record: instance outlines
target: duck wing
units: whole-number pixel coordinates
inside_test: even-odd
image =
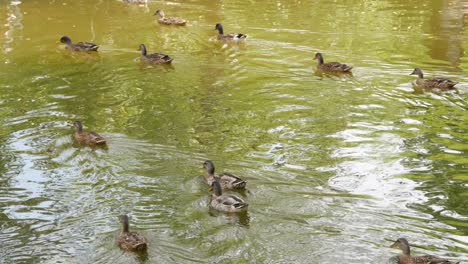
[[[325,63],[323,64],[323,68],[324,68],[331,71],[342,72],[348,72],[354,67],[348,65],[337,62],[328,62],[330,63]]]
[[[98,51],[96,50],[100,47],[99,46],[93,43],[87,42],[79,42],[72,45],[79,48],[83,50],[90,51]]]
[[[119,237],[117,241],[118,245],[121,247],[126,250],[137,251],[143,251],[147,249],[147,242],[146,238],[136,232],[122,232]]]
[[[145,57],[149,60],[162,63],[170,63],[173,59],[168,56],[168,55],[160,53],[153,53],[148,55]]]
[[[222,204],[223,204],[227,206],[231,206],[237,209],[244,208],[248,206],[248,204],[242,199],[234,195],[224,195],[226,196],[222,196]]]
[[[246,186],[247,182],[244,180],[235,175],[228,173],[223,173],[223,174],[219,176],[220,180],[225,187],[229,189],[244,189]]]
[[[436,79],[431,79],[425,80],[424,85],[428,87],[435,87],[443,89],[451,89],[458,83],[445,78],[434,78]]]
[[[104,138],[98,134],[94,132],[88,132],[89,138],[90,141],[95,144],[105,144],[106,142],[105,138]]]

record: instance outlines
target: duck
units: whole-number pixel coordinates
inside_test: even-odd
[[[154,15],[158,15],[161,17],[157,20],[160,24],[169,25],[175,25],[182,26],[186,25],[187,21],[181,18],[175,17],[165,17],[165,15],[163,11],[161,10],[157,10],[154,14]]]
[[[97,145],[105,145],[106,141],[103,137],[96,133],[91,131],[87,132],[83,132],[83,126],[81,122],[82,121],[75,121],[73,125],[76,129],[76,132],[74,133],[74,137],[77,142],[84,145],[94,146]]]
[[[459,83],[445,78],[425,79],[423,79],[424,75],[423,76],[423,71],[419,68],[415,68],[411,74],[409,75],[417,75],[418,77],[416,81],[415,80],[416,85],[421,87],[424,88],[437,88],[445,90],[456,89],[454,86]]]
[[[419,264],[417,263],[426,264],[456,264],[460,262],[453,262],[446,259],[442,259],[438,257],[430,255],[418,256],[410,256],[410,247],[408,241],[404,238],[399,238],[389,247],[394,248],[399,248],[402,250],[403,254],[391,258],[391,263],[406,264]]]
[[[147,63],[152,64],[169,64],[171,63],[173,59],[168,56],[168,55],[160,53],[157,53],[147,54],[147,52],[146,48],[144,44],[140,44],[140,46],[139,50],[141,50],[141,60]]]
[[[222,193],[221,185],[219,181],[213,181],[212,185],[213,194],[212,192],[210,206],[214,209],[223,212],[232,213],[245,212],[248,208],[248,204],[241,198],[237,196],[233,195],[227,195]]]
[[[215,168],[214,164],[211,160],[207,160],[203,163],[203,167],[206,169],[206,173],[204,174],[204,178],[207,184],[211,186],[214,181],[219,181],[219,182],[224,190],[229,189],[245,189],[247,182],[239,177],[229,173],[224,173],[220,175],[215,175]]]
[[[353,67],[348,65],[337,62],[332,62],[324,63],[323,55],[320,53],[316,53],[314,59],[318,60],[317,68],[323,71],[325,71],[339,73],[350,73]]]
[[[99,46],[93,43],[87,42],[82,42],[72,43],[72,41],[68,36],[64,36],[60,38],[60,42],[66,44],[66,46],[65,48],[70,50],[73,51],[83,52],[96,51],[98,50]]]
[[[247,37],[247,35],[239,33],[224,34],[223,27],[220,23],[217,23],[215,26],[215,30],[218,30],[218,40],[225,41],[229,41],[240,42],[244,41]]]
[[[129,222],[128,217],[127,215],[123,215],[119,217],[121,222],[122,222],[123,228],[122,232],[118,235],[117,242],[118,246],[124,250],[129,251],[143,252],[147,250],[148,244],[146,238],[142,235],[136,232],[130,232],[129,229]]]

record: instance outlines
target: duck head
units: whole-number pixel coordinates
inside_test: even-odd
[[[154,14],[154,15],[158,15],[162,18],[164,18],[165,15],[163,11],[161,10],[157,10]]]
[[[72,41],[68,36],[64,36],[60,38],[60,42],[68,45],[72,44]]]
[[[147,52],[146,48],[144,44],[140,44],[139,48],[138,50],[142,52],[140,53],[144,56],[146,56]]]
[[[410,250],[408,241],[404,238],[399,238],[389,247],[394,248],[400,248],[403,252],[404,255],[410,255]]]
[[[314,60],[318,60],[318,64],[323,64],[324,60],[323,62],[323,57],[321,53],[316,53],[314,57]]]
[[[218,30],[219,34],[222,35],[223,35],[223,28],[221,24],[219,23],[218,22],[215,26],[215,30]]]
[[[82,132],[83,130],[83,126],[81,122],[82,121],[75,121],[73,124],[73,125],[77,130],[78,132]]]
[[[409,75],[418,75],[418,77],[422,79],[423,77],[423,73],[421,69],[419,68],[415,68],[414,71]]]
[[[214,174],[215,168],[214,163],[212,161],[208,160],[206,160],[203,164],[203,166],[207,171],[210,174]]]

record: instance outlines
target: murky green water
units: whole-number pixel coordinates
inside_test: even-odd
[[[340,1],[150,1],[145,7],[108,0],[94,1],[0,1],[0,263],[134,263],[142,260],[115,247],[114,239],[120,228],[117,216],[129,212],[132,226],[143,233],[150,241],[147,263],[381,263],[399,252],[387,247],[398,237],[408,237],[415,254],[435,254],[464,262],[468,261],[468,145],[467,60],[464,53],[467,47],[468,2],[464,1]],[[204,159],[213,159],[219,170],[237,173],[247,179],[249,191],[244,197],[250,204],[248,216],[239,217],[213,213],[208,210],[209,193],[201,178]],[[410,83],[415,77],[407,75],[416,67],[421,67],[428,76],[442,75],[459,82],[459,93],[415,94]],[[109,139],[108,150],[73,147],[71,122],[77,119]],[[355,66],[353,78],[314,75],[313,54],[320,50],[327,61],[342,61]],[[145,43],[150,52],[161,51],[175,58],[172,68],[160,67],[148,68],[138,62],[139,43]],[[92,41],[101,45],[98,55],[72,54],[55,41],[66,34],[76,41]],[[215,42],[214,24],[222,21],[226,32],[246,33],[250,36],[246,45],[223,45]],[[191,21],[187,27],[168,27],[157,24],[152,14],[158,8]]]

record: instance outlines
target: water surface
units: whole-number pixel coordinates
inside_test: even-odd
[[[0,1],[0,216],[0,263],[303,263],[382,263],[399,252],[387,247],[398,237],[407,237],[415,254],[433,254],[468,262],[468,133],[466,56],[467,42],[468,2],[464,1],[342,1],[152,1],[142,7],[109,0]],[[248,215],[228,216],[208,210],[209,192],[201,179],[204,159],[214,160],[218,170],[236,173],[248,180],[248,191],[242,195],[250,204]],[[150,241],[148,256],[141,258],[121,251],[113,241],[120,228],[117,215],[129,213],[132,228],[143,233]],[[458,93],[414,93],[409,74],[416,67],[422,68],[428,76],[444,76],[459,82]],[[81,119],[86,127],[104,135],[109,141],[108,149],[79,148],[73,144],[71,122]],[[326,61],[342,61],[354,66],[352,78],[315,74],[314,53],[321,51]],[[145,43],[150,52],[164,52],[175,58],[172,67],[148,67],[138,62],[138,45]],[[65,51],[57,41],[64,34],[76,41],[91,41],[100,44],[99,54],[78,54]],[[226,31],[249,34],[246,45],[224,45],[215,41],[214,24],[222,22]],[[167,15],[180,16],[190,21],[186,27],[168,27],[157,24],[153,12],[163,8]]]

